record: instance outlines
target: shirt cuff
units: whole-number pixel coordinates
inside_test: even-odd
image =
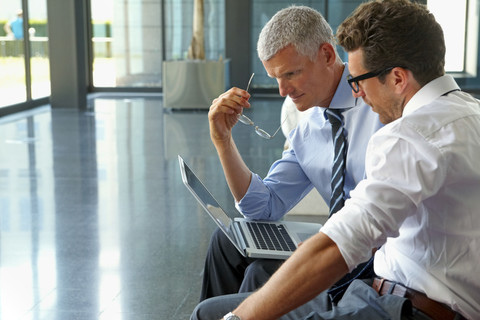
[[[251,219],[260,220],[265,220],[269,219],[268,215],[265,212],[265,208],[268,203],[270,193],[268,189],[264,184],[262,179],[256,174],[252,172],[252,176],[250,184],[244,197],[239,201],[235,201],[235,206],[240,213],[247,218]]]
[[[337,213],[330,218],[322,227],[320,231],[328,236],[331,240],[335,242],[347,265],[350,273],[358,264],[366,261],[371,257],[372,251],[368,244],[362,243],[362,239],[355,236],[356,230],[349,227],[349,223],[345,223],[345,219],[341,219]]]

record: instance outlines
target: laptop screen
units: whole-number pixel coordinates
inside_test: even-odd
[[[183,160],[179,155],[180,166],[182,173],[182,177],[183,181],[187,187],[189,187],[192,192],[196,197],[200,201],[204,207],[216,221],[220,227],[226,228],[226,231],[230,231],[230,227],[232,223],[232,221],[220,206],[203,184]]]

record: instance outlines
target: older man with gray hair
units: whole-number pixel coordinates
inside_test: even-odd
[[[240,212],[247,218],[258,220],[279,220],[315,187],[333,212],[340,208],[352,189],[365,177],[364,162],[366,145],[372,134],[382,126],[376,114],[360,99],[353,98],[350,88],[344,80],[349,73],[347,64],[342,62],[337,53],[332,30],[321,14],[312,8],[301,6],[291,6],[278,12],[264,27],[259,38],[257,51],[268,75],[277,80],[280,95],[290,97],[299,111],[310,110],[308,114],[290,134],[288,150],[271,167],[267,176],[263,179],[249,169],[243,160],[232,137],[232,130],[244,108],[250,108],[250,94],[245,90],[233,87],[213,101],[208,114],[210,126],[211,139],[218,153],[227,182]],[[233,246],[218,228],[212,237],[206,259],[201,300],[225,294],[251,291],[261,286],[280,265],[283,260],[244,258]],[[343,139],[342,156],[343,166],[334,167],[335,148],[331,122],[333,116],[343,128],[342,134],[336,133]]]

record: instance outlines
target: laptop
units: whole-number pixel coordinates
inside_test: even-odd
[[[256,258],[277,259],[287,259],[293,252],[297,248],[299,243],[307,239],[318,232],[322,225],[317,223],[313,223],[292,221],[255,221],[244,218],[238,211],[234,213],[227,214],[209,191],[185,162],[180,155],[178,157],[182,179],[184,184],[217,225],[241,254],[246,257]]]

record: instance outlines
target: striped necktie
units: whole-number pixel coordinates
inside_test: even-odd
[[[343,118],[339,109],[333,109],[327,108],[326,111],[327,116],[332,127],[332,136],[334,148],[334,158],[332,170],[331,185],[331,189],[330,210],[329,217],[343,207],[344,203],[344,175],[346,163],[346,142],[343,124]]]
[[[341,110],[327,108],[326,111],[327,116],[332,126],[332,135],[334,147],[334,158],[331,183],[332,189],[330,205],[330,212],[329,217],[342,208],[344,204],[344,175],[346,163],[346,141],[343,124],[343,118],[341,114]],[[358,279],[365,279],[373,277],[375,275],[373,269],[373,256],[370,260],[357,266],[352,272],[346,275],[332,286],[327,292],[333,302],[337,303],[353,280]]]

